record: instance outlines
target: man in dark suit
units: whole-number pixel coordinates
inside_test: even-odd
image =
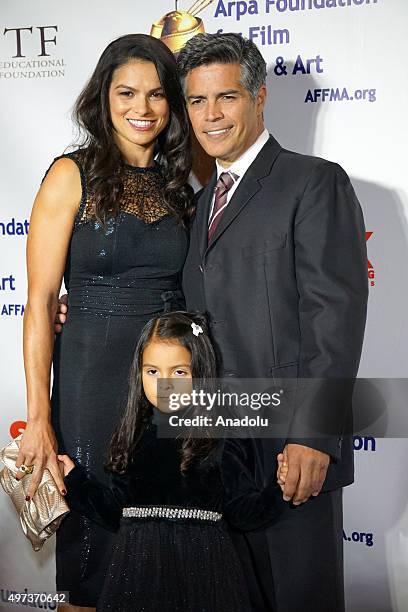
[[[363,216],[347,174],[335,163],[287,151],[264,129],[263,112],[266,95],[266,64],[255,45],[237,34],[206,34],[193,37],[179,55],[178,62],[191,122],[197,139],[207,153],[216,159],[216,170],[209,184],[197,196],[197,212],[191,228],[190,246],[182,280],[188,309],[206,311],[219,358],[220,376],[284,379],[353,379],[357,374],[365,325],[367,294],[367,265]],[[299,411],[295,411],[285,438],[264,440],[261,444],[265,477],[276,470],[276,453],[284,450],[289,469],[284,491],[280,519],[265,532],[235,536],[247,577],[254,610],[273,610],[277,612],[342,612],[344,608],[341,488],[354,480],[351,436],[300,437],[298,427]],[[346,427],[348,405],[338,421]]]

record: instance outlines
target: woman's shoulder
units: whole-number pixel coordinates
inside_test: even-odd
[[[78,168],[73,161],[68,158],[59,158],[53,162],[47,171],[42,181],[42,186],[48,189],[60,189],[64,190],[79,187],[81,176]]]
[[[70,174],[78,173],[79,172],[81,176],[85,173],[85,163],[86,149],[79,148],[75,150],[62,153],[62,154],[54,158],[45,176],[48,174],[51,169],[57,170],[59,172]]]
[[[44,175],[42,182],[51,175],[60,178],[72,179],[84,173],[84,149],[79,149],[69,152],[65,152],[54,158]]]
[[[42,180],[42,185],[48,188],[60,190],[76,191],[84,193],[85,189],[86,181],[85,173],[83,164],[84,152],[83,148],[70,152],[66,152],[56,157],[49,166]]]
[[[86,196],[86,179],[81,165],[78,161],[79,158],[76,150],[75,152],[61,155],[55,158],[49,167],[41,182],[41,187],[37,196],[43,202],[47,203],[47,206],[53,206],[57,210],[66,210],[67,206],[77,213],[79,203],[83,201]]]

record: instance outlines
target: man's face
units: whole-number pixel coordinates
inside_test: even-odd
[[[196,137],[206,152],[211,156],[216,158],[223,167],[227,168],[251,146],[264,129],[262,114],[266,97],[266,88],[262,85],[254,101],[240,82],[241,74],[240,64],[222,64],[214,63],[196,68],[188,73],[185,80],[185,84],[188,112]]]

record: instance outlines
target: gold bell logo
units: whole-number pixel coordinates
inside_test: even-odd
[[[177,53],[182,49],[189,39],[200,33],[205,33],[203,21],[197,15],[214,1],[212,0],[196,0],[190,8],[186,11],[182,11],[178,10],[178,2],[175,3],[175,10],[168,13],[159,20],[152,24],[150,35],[159,39],[166,44],[173,53]]]

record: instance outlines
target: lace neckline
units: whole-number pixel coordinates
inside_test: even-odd
[[[130,164],[125,163],[125,168],[131,172],[142,173],[146,173],[153,172],[157,173],[160,172],[160,167],[158,163],[154,161],[154,166],[144,167],[134,166]]]

